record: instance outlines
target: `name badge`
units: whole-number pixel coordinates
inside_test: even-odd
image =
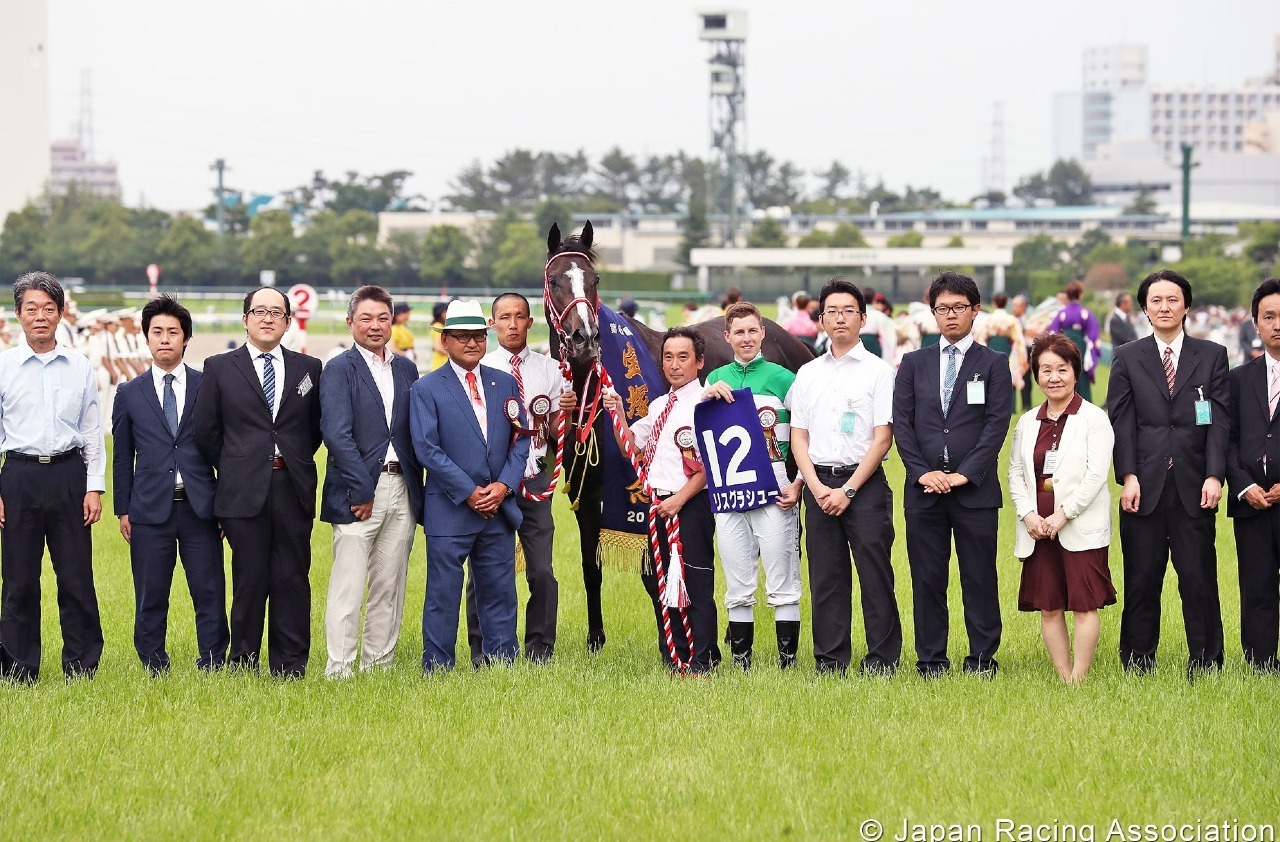
[[[1196,424],[1200,426],[1208,425],[1212,425],[1211,403],[1204,399],[1203,391],[1203,387],[1196,387],[1199,397],[1194,406],[1195,410]]]
[[[967,403],[971,405],[985,405],[985,382],[977,379],[975,374],[975,379],[966,383],[967,395]]]
[[[840,432],[847,435],[853,433],[855,429],[855,422],[856,416],[854,412],[850,411],[846,411],[841,414],[840,428]]]
[[[1056,450],[1048,450],[1045,455],[1042,474],[1051,476],[1055,474],[1059,463],[1059,452]]]

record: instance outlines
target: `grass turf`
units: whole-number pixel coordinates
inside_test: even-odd
[[[132,588],[127,549],[110,514],[95,529],[95,565],[107,650],[95,680],[63,683],[52,571],[45,562],[43,679],[33,688],[0,686],[0,790],[5,796],[4,835],[86,838],[339,838],[756,837],[858,838],[862,821],[878,819],[891,839],[904,821],[979,823],[983,839],[994,840],[997,817],[1031,823],[1090,824],[1102,840],[1110,823],[1274,822],[1280,811],[1276,782],[1280,680],[1254,677],[1241,663],[1234,541],[1228,520],[1218,520],[1219,571],[1229,660],[1223,672],[1188,685],[1183,674],[1186,652],[1173,574],[1167,579],[1159,670],[1143,679],[1123,676],[1116,655],[1120,606],[1104,609],[1098,662],[1084,687],[1061,687],[1040,642],[1038,616],[1015,612],[1019,567],[1012,555],[1013,512],[1002,510],[1000,584],[1005,623],[999,676],[993,682],[959,675],[927,683],[914,675],[909,582],[900,499],[902,472],[895,455],[888,468],[896,499],[894,566],[905,633],[904,668],[893,679],[815,676],[806,626],[799,670],[783,674],[775,667],[770,615],[759,598],[756,670],[745,676],[724,665],[709,680],[670,679],[660,665],[651,610],[637,576],[609,570],[603,587],[609,643],[599,656],[585,653],[585,613],[572,517],[563,494],[556,497],[559,640],[554,663],[472,671],[468,666],[427,681],[419,671],[425,551],[420,533],[411,558],[406,617],[394,668],[339,684],[324,681],[323,613],[331,555],[331,528],[318,522],[313,533],[313,647],[308,679],[284,684],[263,676],[198,673],[190,603],[180,574],[175,580],[169,639],[173,673],[151,680],[133,655]],[[950,595],[952,660],[958,660],[966,646],[954,563]],[[1116,585],[1124,597],[1117,540],[1111,555]],[[855,660],[864,646],[855,609]]]

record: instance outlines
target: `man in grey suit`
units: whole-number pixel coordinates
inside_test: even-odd
[[[320,377],[321,431],[328,450],[328,467],[322,493],[320,520],[333,524],[333,562],[325,619],[328,659],[325,676],[332,679],[351,678],[355,667],[366,584],[369,590],[359,668],[367,670],[391,664],[402,621],[408,559],[413,543],[415,524],[422,516],[422,472],[414,453],[409,430],[409,395],[419,375],[413,362],[388,350],[392,324],[392,297],[379,286],[362,286],[349,299],[347,320],[355,345],[327,364]]]
[[[514,496],[524,474],[529,448],[529,438],[513,434],[513,428],[528,428],[514,377],[479,363],[486,351],[488,324],[478,301],[451,301],[442,326],[436,326],[451,361],[420,379],[411,390],[411,436],[416,455],[427,472],[423,517],[427,543],[427,582],[423,618],[423,669],[425,674],[454,667],[464,561],[469,561],[475,588],[483,656],[488,661],[513,661],[517,655],[514,538],[523,518]]]

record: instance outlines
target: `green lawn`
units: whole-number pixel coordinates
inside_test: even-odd
[[[132,594],[127,549],[110,515],[95,529],[97,580],[108,646],[97,679],[67,685],[61,680],[53,573],[46,568],[44,677],[36,688],[0,686],[0,777],[6,838],[618,838],[857,838],[863,820],[879,820],[890,839],[904,821],[978,823],[990,841],[999,817],[1030,823],[1093,823],[1100,841],[1111,823],[1275,822],[1280,813],[1276,768],[1280,734],[1280,680],[1255,678],[1241,663],[1234,544],[1226,517],[1219,519],[1219,568],[1229,660],[1223,673],[1188,685],[1182,673],[1187,654],[1172,572],[1167,583],[1160,669],[1143,679],[1122,676],[1117,657],[1119,606],[1104,610],[1099,660],[1088,684],[1061,687],[1040,644],[1038,616],[1015,612],[1019,565],[1012,555],[1012,512],[1003,510],[1001,571],[1005,627],[999,678],[989,682],[959,675],[926,684],[913,673],[909,578],[900,508],[894,559],[906,635],[904,667],[893,679],[816,677],[806,630],[800,669],[783,675],[775,666],[771,628],[761,623],[755,671],[745,676],[723,665],[709,680],[671,679],[660,666],[651,611],[637,575],[609,571],[604,579],[608,646],[596,657],[584,652],[585,621],[574,525],[563,495],[557,497],[560,640],[554,662],[422,678],[420,625],[425,563],[421,535],[412,555],[404,629],[394,669],[339,684],[324,681],[323,609],[331,557],[331,527],[318,523],[313,534],[313,649],[308,679],[288,684],[257,676],[197,673],[191,607],[180,576],[174,589],[170,644],[173,672],[150,680],[132,651]],[[952,573],[952,660],[965,654],[958,585]],[[900,501],[901,468],[894,457],[889,474]],[[1118,542],[1111,563],[1123,601]],[[863,647],[861,624],[855,619],[855,659]]]

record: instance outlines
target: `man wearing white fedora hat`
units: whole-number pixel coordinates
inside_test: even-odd
[[[529,438],[512,433],[528,426],[515,379],[507,373],[479,364],[487,349],[488,324],[478,300],[455,300],[449,304],[443,325],[432,325],[441,335],[449,363],[420,378],[412,388],[410,404],[410,431],[415,453],[427,472],[423,517],[427,546],[427,581],[423,615],[424,673],[454,667],[464,560],[470,562],[482,637],[482,654],[487,661],[513,661],[517,655],[514,537],[523,517],[514,496],[523,478],[529,449]]]

